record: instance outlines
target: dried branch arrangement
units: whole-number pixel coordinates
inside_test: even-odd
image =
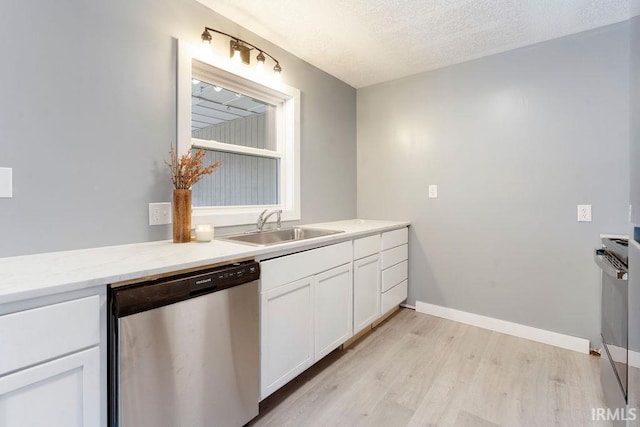
[[[179,158],[172,145],[170,151],[171,163],[165,161],[165,164],[171,169],[172,181],[175,189],[189,189],[204,176],[212,173],[220,166],[222,162],[218,161],[205,167],[203,165],[203,159],[205,155],[205,151],[199,149],[194,155],[191,149]]]

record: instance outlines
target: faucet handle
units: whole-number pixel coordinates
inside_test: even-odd
[[[257,220],[256,225],[258,230],[261,231],[264,225],[264,216],[268,209],[264,209],[260,214]]]
[[[281,228],[281,219],[282,209],[280,209],[276,211],[277,218],[276,227],[279,231]]]

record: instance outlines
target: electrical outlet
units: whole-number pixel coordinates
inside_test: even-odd
[[[577,218],[578,222],[591,222],[592,220],[592,214],[591,205],[577,205]]]
[[[149,203],[149,225],[158,225],[169,224],[172,222],[171,211],[171,203]]]
[[[437,185],[430,185],[429,184],[428,189],[429,198],[437,198]]]

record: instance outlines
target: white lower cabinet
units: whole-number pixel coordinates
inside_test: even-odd
[[[97,294],[8,313],[0,316],[0,342],[6,351],[0,351],[0,425],[10,427],[34,426],[59,427],[83,426],[88,427],[101,426],[103,421],[102,410],[106,397],[102,392],[101,345],[101,328],[100,315],[104,297],[104,290]]]
[[[261,383],[260,398],[264,399],[352,336],[352,248],[351,241],[337,244],[261,262]],[[292,279],[298,279],[288,283],[282,282]]]
[[[363,237],[349,241],[261,261],[260,291],[261,295],[261,371],[260,400],[264,399],[356,334],[375,322],[407,298],[408,252],[408,234],[406,228]]]
[[[312,297],[313,287],[313,276],[277,288],[261,294],[261,398],[265,398],[312,365],[314,361],[313,314],[313,301]]]
[[[381,293],[380,298],[381,312],[382,316],[396,307],[406,299],[408,295],[408,228],[404,228],[382,233],[381,242]]]
[[[3,426],[32,426],[63,427],[100,426],[100,352],[97,346],[89,349],[4,376],[0,377],[0,418]]]
[[[380,316],[380,260],[379,253],[365,258],[354,261],[353,300],[353,315],[354,335],[372,323]]]
[[[315,276],[314,312],[315,316],[314,332],[315,340],[314,353],[316,361],[328,354],[352,336],[352,271],[351,262]]]

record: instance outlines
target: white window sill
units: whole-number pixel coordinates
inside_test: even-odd
[[[282,209],[278,206],[261,206],[257,207],[253,206],[251,207],[226,207],[208,208],[210,207],[200,208],[196,207],[192,208],[192,226],[200,224],[212,224],[216,227],[221,227],[243,225],[255,224],[260,214],[264,209],[273,210]],[[300,212],[294,209],[283,209],[281,216],[281,221],[293,221],[300,220]]]

